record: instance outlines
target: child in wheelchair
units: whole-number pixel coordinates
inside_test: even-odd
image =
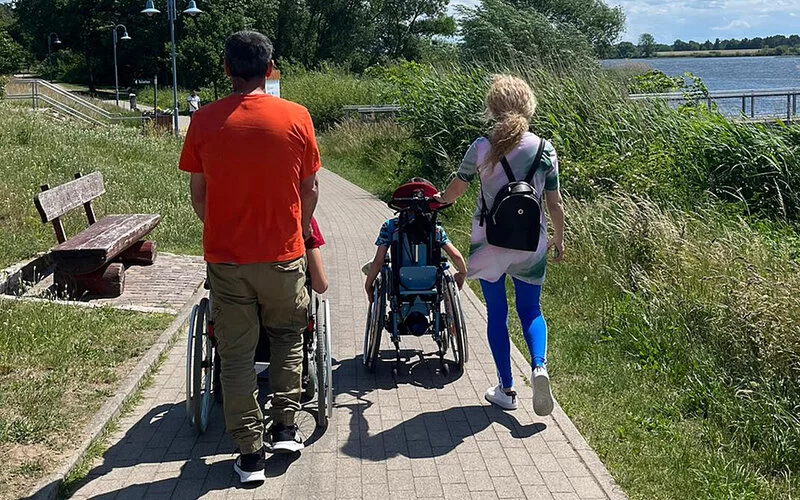
[[[386,220],[381,227],[375,244],[377,248],[375,256],[366,271],[366,277],[365,290],[370,300],[372,300],[374,283],[385,261],[394,237],[399,229],[400,216]],[[441,224],[436,224],[435,231],[435,241],[448,256],[457,272],[453,274],[459,288],[462,288],[466,278],[467,271],[466,262],[459,250],[452,244]],[[414,184],[421,184],[423,193],[437,189],[427,179],[415,177],[405,187]],[[430,189],[425,188],[430,185]]]
[[[401,335],[421,336],[430,333],[439,347],[438,354],[443,364],[443,372],[446,376],[450,367],[443,359],[451,345],[454,349],[455,361],[460,370],[466,360],[465,330],[458,295],[466,277],[466,261],[437,221],[437,213],[446,206],[435,201],[436,188],[427,180],[416,178],[398,187],[389,206],[398,212],[397,216],[384,221],[376,242],[377,249],[373,261],[362,269],[366,275],[365,289],[370,301],[365,338],[364,365],[371,370],[379,355],[381,333],[384,328],[388,331],[397,353],[394,374],[399,367],[400,355],[399,344]],[[443,254],[448,256],[456,272],[451,274],[449,265]]]

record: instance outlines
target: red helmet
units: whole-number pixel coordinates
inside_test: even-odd
[[[438,192],[435,186],[431,183],[427,181],[419,179],[415,179],[398,187],[394,192],[389,206],[395,209],[402,209],[408,207],[408,202],[400,201],[400,199],[413,197],[414,195],[419,194],[426,198],[433,198]],[[432,210],[437,210],[446,205],[431,201],[430,206]]]

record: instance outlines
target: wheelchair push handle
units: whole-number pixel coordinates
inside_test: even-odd
[[[435,198],[419,195],[411,197],[400,197],[394,198],[388,203],[389,207],[395,210],[404,210],[412,208],[415,208],[426,211],[438,211],[450,207],[453,203],[448,203],[446,204],[438,202]]]

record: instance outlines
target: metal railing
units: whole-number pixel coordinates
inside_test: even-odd
[[[663,100],[669,102],[684,102],[688,100],[695,102],[705,102],[708,109],[712,109],[713,103],[717,102],[721,112],[727,115],[738,115],[739,117],[755,121],[784,119],[788,122],[796,120],[797,112],[797,98],[800,93],[800,88],[785,89],[717,91],[695,95],[684,93],[632,94],[628,97],[633,100]],[[757,98],[761,101],[762,108],[767,108],[768,114],[758,114],[757,109]],[[785,97],[785,109],[782,103]]]
[[[343,106],[343,111],[347,114],[357,113],[362,121],[374,121],[379,117],[377,116],[385,115],[389,118],[393,118],[399,112],[401,108],[395,105],[349,105],[347,106]]]
[[[6,86],[6,99],[19,100],[30,100],[33,108],[48,107],[71,117],[93,125],[107,125],[124,121],[142,121],[142,116],[126,116],[120,113],[112,113],[86,99],[65,90],[44,80],[29,78],[12,78]]]

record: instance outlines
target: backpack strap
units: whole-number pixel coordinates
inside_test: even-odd
[[[535,173],[539,165],[540,165],[545,147],[546,141],[545,139],[541,138],[536,154],[529,172],[524,180],[527,184],[531,184]]]
[[[488,209],[484,195],[482,183],[479,176],[481,202],[480,219],[479,226],[482,227],[484,226],[485,220],[488,214]]]
[[[511,183],[516,182],[516,180],[512,170],[508,161],[506,157],[501,158],[501,164],[508,179],[510,184]]]

